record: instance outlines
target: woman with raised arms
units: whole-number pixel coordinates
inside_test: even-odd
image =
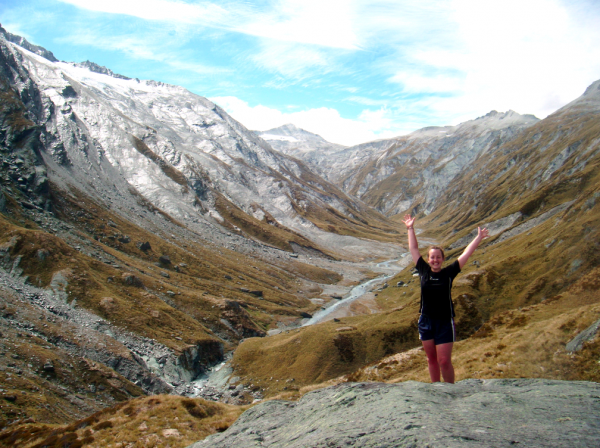
[[[418,325],[420,339],[427,357],[429,373],[432,382],[439,382],[442,376],[445,382],[454,383],[455,379],[454,370],[451,360],[452,349],[455,337],[454,319],[455,315],[451,295],[452,282],[481,242],[489,233],[486,228],[478,228],[478,234],[465,249],[463,253],[449,266],[441,268],[445,258],[443,250],[440,246],[431,246],[428,250],[428,262],[425,262],[420,253],[414,228],[415,218],[406,214],[403,221],[407,227],[409,250],[420,277],[421,291],[420,315]]]

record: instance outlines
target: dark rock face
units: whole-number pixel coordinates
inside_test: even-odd
[[[258,327],[251,317],[249,313],[244,309],[244,305],[236,301],[230,300],[226,300],[224,306],[222,306],[223,311],[221,315],[224,320],[226,320],[228,326],[239,336],[243,338],[252,337],[263,337],[266,335],[264,331]]]
[[[213,340],[199,341],[196,345],[185,349],[179,357],[179,363],[186,371],[191,372],[194,378],[205,372],[207,365],[213,365],[223,360],[224,354],[223,343]]]
[[[49,372],[54,372],[55,370],[55,368],[53,364],[49,359],[44,365],[43,368],[44,371]]]
[[[149,250],[151,250],[151,246],[149,242],[139,242],[137,246],[139,249],[145,252]]]
[[[524,379],[504,380],[479,380],[469,379],[453,385],[443,383],[429,384],[414,382],[396,384],[374,383],[349,383],[315,391],[304,396],[299,402],[267,401],[248,410],[226,431],[191,445],[190,448],[243,446],[248,447],[403,447],[501,447],[505,446],[550,447],[596,447],[600,436],[600,383]]]
[[[115,78],[123,79],[127,80],[131,79],[131,78],[115,73],[111,70],[103,66],[101,66],[88,60],[79,64],[79,66],[90,69],[90,71],[111,76]]]

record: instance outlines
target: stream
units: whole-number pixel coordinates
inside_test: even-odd
[[[373,285],[384,282],[395,275],[411,261],[410,257],[407,258],[408,252],[402,254],[400,258],[383,262],[377,264],[376,267],[380,269],[384,269],[391,272],[362,283],[352,288],[345,298],[317,312],[309,319],[301,325],[303,327],[319,323],[327,320],[327,316],[340,307],[348,305],[368,292]]]
[[[384,282],[403,269],[412,262],[411,257],[407,257],[410,252],[405,252],[397,259],[390,260],[376,264],[374,267],[384,274],[383,275],[366,281],[355,286],[340,300],[333,299],[329,306],[315,313],[312,318],[301,324],[301,328],[328,320],[328,316],[334,311],[343,306],[346,306],[358,299],[368,292],[375,285]],[[191,382],[191,390],[189,396],[201,397],[211,400],[218,400],[226,393],[230,379],[230,375],[234,372],[229,364],[232,355],[230,354],[224,361],[219,364],[208,369],[204,375]],[[257,394],[254,399],[258,400],[260,398]],[[241,386],[235,390],[244,390]]]

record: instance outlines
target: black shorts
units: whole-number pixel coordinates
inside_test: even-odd
[[[441,319],[430,318],[424,315],[421,315],[418,322],[419,337],[421,341],[434,340],[435,345],[445,344],[446,343],[455,342],[455,327],[453,318]]]

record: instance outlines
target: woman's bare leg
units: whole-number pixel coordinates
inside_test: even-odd
[[[439,364],[444,381],[448,383],[455,383],[455,375],[453,366],[451,361],[451,357],[453,345],[452,341],[449,343],[441,344],[436,346],[437,356],[437,360]]]
[[[440,382],[440,366],[438,362],[438,356],[435,343],[433,339],[431,340],[422,341],[423,346],[425,353],[427,357],[429,373],[432,382]]]

